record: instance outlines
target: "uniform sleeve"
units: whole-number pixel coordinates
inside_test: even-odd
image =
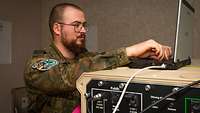
[[[111,69],[129,63],[128,57],[126,55],[125,48],[120,48],[120,49],[108,52],[106,52],[90,56],[91,55],[85,55],[87,56],[83,57],[76,61],[70,62],[59,62],[59,64],[47,70],[43,71],[36,69],[33,68],[33,64],[37,61],[43,58],[33,58],[27,62],[25,70],[25,82],[28,86],[46,93],[49,94],[64,94],[65,92],[74,90],[76,88],[75,84],[78,77],[84,72],[95,71],[105,69]]]

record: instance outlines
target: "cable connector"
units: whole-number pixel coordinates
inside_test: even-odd
[[[163,63],[161,66],[161,68],[166,68],[166,64]]]
[[[102,94],[100,93],[99,93],[95,95],[94,94],[93,99],[97,100],[95,99],[99,99],[102,98]]]

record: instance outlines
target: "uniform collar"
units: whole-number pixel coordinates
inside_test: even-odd
[[[52,41],[51,44],[49,46],[49,53],[55,57],[55,58],[60,59],[63,61],[69,60],[70,59],[66,59],[55,45]]]

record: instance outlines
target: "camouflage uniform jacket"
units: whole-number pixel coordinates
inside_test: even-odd
[[[34,52],[32,57],[27,61],[25,68],[24,77],[25,81],[28,91],[30,103],[28,109],[30,113],[71,113],[74,106],[80,103],[80,96],[76,88],[76,81],[79,76],[84,72],[100,70],[105,69],[111,69],[128,63],[129,61],[126,55],[125,48],[122,48],[108,52],[100,53],[93,53],[85,51],[79,55],[73,60],[66,59],[56,47],[52,42],[47,50],[42,50]]]

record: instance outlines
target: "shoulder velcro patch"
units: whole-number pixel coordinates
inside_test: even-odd
[[[33,64],[32,67],[33,69],[37,69],[41,71],[45,71],[48,70],[53,67],[59,64],[59,62],[57,60],[53,59],[42,59],[44,60],[40,60]]]
[[[33,52],[33,56],[43,55],[47,53],[46,52],[45,50],[34,50]]]

